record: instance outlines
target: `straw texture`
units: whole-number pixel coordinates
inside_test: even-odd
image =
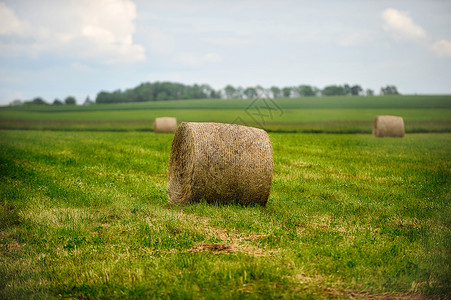
[[[177,122],[176,118],[172,117],[160,117],[155,119],[154,126],[154,132],[159,133],[172,133],[176,131],[177,126]]]
[[[232,124],[184,122],[177,129],[173,139],[169,164],[169,198],[172,203],[179,204],[194,202],[204,199],[210,203],[219,203],[258,204],[265,206],[269,197],[272,180],[273,164],[271,143],[268,135],[264,130]]]
[[[398,116],[377,116],[374,121],[373,130],[373,137],[404,137],[405,133],[405,130],[403,118]]]

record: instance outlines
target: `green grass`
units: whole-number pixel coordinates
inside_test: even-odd
[[[450,204],[451,134],[409,134],[403,139],[390,138],[376,139],[367,134],[324,134],[270,133],[274,154],[274,176],[270,199],[266,207],[219,206],[200,203],[174,207],[167,203],[167,171],[172,135],[147,132],[32,131],[4,130],[0,132],[0,298],[176,298],[185,299],[250,298],[335,298],[384,296],[389,297],[450,296],[451,218]]]
[[[180,121],[209,121],[245,124],[262,128],[274,132],[312,132],[335,133],[370,133],[375,115],[398,115],[404,117],[407,133],[434,132],[451,132],[451,96],[394,96],[392,97],[334,97],[264,100],[253,101],[249,100],[197,100],[167,101],[109,105],[94,105],[85,107],[71,106],[43,107],[39,106],[8,107],[0,109],[0,129],[66,130],[117,131],[151,131],[153,120],[161,116],[174,116]]]
[[[175,116],[179,122],[186,121],[209,121],[231,123],[238,123],[263,128],[269,131],[282,132],[312,132],[335,133],[371,133],[374,117],[378,115],[398,115],[403,116],[407,133],[430,132],[451,132],[451,110],[441,109],[312,109],[306,110],[296,109],[284,110],[282,114],[275,114],[270,117],[260,117],[257,111],[253,111],[249,114],[242,110],[143,110],[129,111],[131,110],[105,112],[101,111],[48,113],[24,112],[8,112],[8,116],[0,119],[0,128],[7,129],[23,129],[68,131],[75,130],[108,131],[152,131],[153,120],[160,116]]]

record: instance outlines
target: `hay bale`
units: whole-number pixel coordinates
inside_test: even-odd
[[[258,204],[265,206],[269,197],[272,180],[273,164],[271,143],[268,135],[264,130],[232,124],[186,122],[182,122],[175,133],[172,144],[169,165],[169,198],[172,203],[179,204],[194,202],[204,199],[210,203],[219,203]]]
[[[154,127],[154,132],[159,133],[172,133],[176,131],[177,126],[177,122],[176,118],[172,117],[158,117],[160,118],[156,118],[154,124],[153,129]]]
[[[373,137],[404,137],[405,133],[405,130],[403,118],[398,116],[376,116],[373,127]]]

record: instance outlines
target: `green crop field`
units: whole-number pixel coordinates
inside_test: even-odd
[[[262,128],[274,132],[371,133],[373,121],[376,115],[398,115],[404,117],[407,133],[432,132],[451,132],[451,96],[386,96],[382,97],[328,97],[318,98],[239,100],[189,100],[120,104],[81,106],[37,106],[5,107],[0,109],[0,129],[72,130],[123,131],[152,131],[152,124],[155,117],[166,116],[176,117],[178,121],[211,121],[244,124]]]
[[[184,103],[149,103],[78,107],[25,107],[0,109],[0,284],[0,299],[83,298],[267,299],[280,298],[328,299],[333,298],[412,299],[451,297],[451,132],[450,97],[373,97],[377,104],[361,103],[367,97],[329,99],[281,100],[270,111],[275,114],[256,123],[253,115],[259,108],[248,109],[250,102],[211,100],[195,100]],[[173,134],[157,134],[151,131],[153,119],[163,114],[183,120],[230,122],[236,120],[269,129],[273,148],[274,168],[273,184],[267,206],[214,205],[201,202],[180,206],[169,205],[167,189],[167,170]],[[373,138],[370,133],[373,119],[376,114],[393,114],[404,116],[407,132],[405,138]]]

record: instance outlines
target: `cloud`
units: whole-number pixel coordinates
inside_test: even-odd
[[[402,12],[392,8],[387,8],[382,13],[382,18],[384,22],[383,28],[388,32],[391,33],[394,38],[400,40],[422,41],[420,44],[430,49],[439,57],[451,57],[451,42],[447,40],[442,39],[432,44],[431,40],[423,28],[414,23],[407,12]]]
[[[441,40],[433,44],[432,49],[438,56],[443,57],[451,57],[451,41]]]
[[[4,3],[0,3],[0,36],[19,35],[23,35],[25,32],[26,24],[20,21],[16,15],[14,11],[7,7]]]
[[[407,12],[403,12],[392,8],[386,8],[382,13],[382,18],[384,22],[383,28],[388,32],[390,32],[394,38],[398,39],[402,39],[415,40],[422,39],[426,37],[425,31],[418,25],[414,23]]]
[[[76,59],[85,59],[106,64],[136,62],[145,60],[146,56],[144,47],[133,42],[133,35],[135,31],[136,7],[131,0],[98,0],[94,1],[86,0],[57,1],[51,5],[41,5],[37,2],[29,2],[31,14],[21,16],[29,22],[28,30],[25,22],[21,21],[13,10],[0,3],[0,34],[12,36],[7,40],[0,40],[3,49],[15,49],[15,53],[37,56],[44,54],[49,54]]]

